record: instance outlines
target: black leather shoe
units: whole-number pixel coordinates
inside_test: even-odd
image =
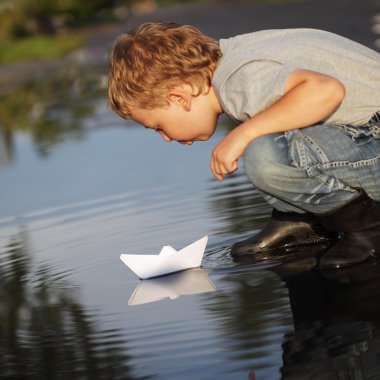
[[[331,212],[322,215],[318,215],[318,220],[329,230],[342,232],[343,236],[341,240],[328,251],[321,259],[319,265],[320,269],[335,269],[357,264],[375,256],[380,253],[380,204],[368,197],[364,192],[360,190],[358,196],[343,206]]]
[[[231,249],[231,255],[235,257],[239,256],[256,254],[265,258],[263,253],[268,253],[285,249],[290,249],[294,247],[300,247],[315,244],[328,243],[337,239],[337,234],[326,230],[314,217],[311,213],[302,214],[298,213],[281,212],[274,209],[270,220],[267,226],[255,236],[234,244]]]

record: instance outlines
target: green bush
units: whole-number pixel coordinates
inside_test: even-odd
[[[10,42],[6,42],[0,43],[0,64],[9,64],[25,60],[48,59],[55,59],[61,57],[70,51],[84,44],[84,38],[78,35],[67,35],[63,36],[40,36],[30,37]]]
[[[81,26],[95,21],[101,19],[101,15],[112,9],[118,5],[129,5],[132,0],[62,0],[58,1],[54,0],[0,0],[0,40],[4,41],[29,35],[56,34],[64,29],[74,26]]]

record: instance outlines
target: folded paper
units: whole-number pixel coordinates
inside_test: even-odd
[[[139,305],[162,300],[165,299],[175,299],[181,296],[211,292],[217,290],[213,283],[209,280],[208,275],[212,270],[209,270],[197,268],[198,269],[191,269],[175,273],[169,276],[164,276],[157,278],[141,280],[132,294],[127,304],[131,306]]]
[[[187,246],[179,251],[177,251],[170,246],[164,246],[158,255],[147,255],[125,254],[120,254],[120,259],[134,272],[142,279],[147,279],[192,268],[196,268],[200,266],[203,257],[207,242],[209,236],[206,236],[201,239]]]

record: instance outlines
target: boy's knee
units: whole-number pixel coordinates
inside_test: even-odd
[[[267,190],[284,175],[283,170],[288,166],[290,166],[287,154],[287,144],[286,139],[281,137],[281,135],[270,135],[262,137],[251,142],[245,152],[244,157],[245,172],[249,179],[258,189]]]

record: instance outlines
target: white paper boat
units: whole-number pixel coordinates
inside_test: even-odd
[[[208,275],[212,270],[198,269],[191,269],[175,273],[169,276],[163,276],[158,278],[143,280],[140,281],[130,298],[127,304],[131,306],[139,305],[162,300],[165,299],[169,299],[173,300],[181,296],[217,291],[213,283],[209,280]]]
[[[146,279],[192,268],[196,268],[200,266],[203,257],[207,242],[209,236],[206,236],[201,239],[187,246],[179,251],[177,251],[170,246],[164,246],[158,255],[146,255],[124,254],[120,254],[120,259],[133,271],[142,279]]]

